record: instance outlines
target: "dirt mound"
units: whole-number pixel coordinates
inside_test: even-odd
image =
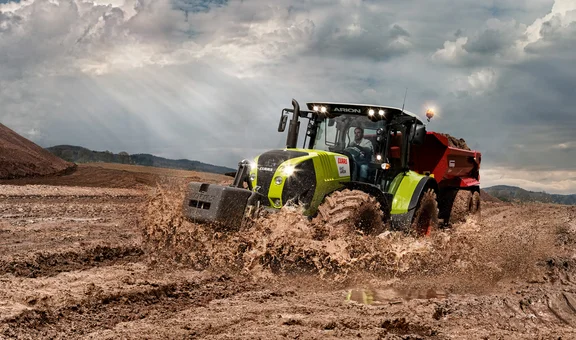
[[[207,183],[230,184],[231,178],[223,175],[190,171],[121,164],[103,163],[87,163],[78,165],[73,173],[64,175],[55,175],[39,177],[27,177],[12,179],[0,179],[0,185],[4,184],[13,185],[42,185],[76,187],[124,188],[145,189],[151,187],[155,187],[160,177],[167,177],[180,178],[183,187],[188,181],[199,181]]]
[[[461,138],[457,138],[445,133],[441,133],[439,134],[447,138],[448,138],[449,145],[450,147],[454,147],[466,150],[471,150],[468,146],[465,140]]]
[[[92,187],[111,188],[137,188],[141,187],[154,186],[157,180],[157,176],[153,174],[131,172],[119,170],[102,168],[95,164],[79,164],[73,173],[61,176],[26,177],[7,180],[0,180],[0,184],[19,185],[47,185],[70,186]]]
[[[2,124],[0,124],[0,179],[41,176],[62,173],[66,173],[74,170],[77,165],[65,161],[53,155],[43,148],[28,140]]]

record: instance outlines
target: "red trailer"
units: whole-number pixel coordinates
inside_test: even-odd
[[[474,212],[479,209],[480,199],[479,193],[480,189],[480,176],[481,152],[457,147],[446,135],[435,132],[427,132],[424,144],[417,146],[412,146],[409,163],[411,170],[434,177],[438,184],[440,217],[455,220],[452,215],[454,201],[465,201],[470,206],[470,210]]]
[[[425,143],[420,146],[412,146],[410,161],[411,169],[420,173],[426,173],[433,174],[437,182],[440,189],[447,187],[470,188],[479,186],[479,172],[481,160],[481,153],[479,152],[450,146],[449,139],[445,135],[435,132],[427,132]]]

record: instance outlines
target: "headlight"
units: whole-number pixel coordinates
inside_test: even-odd
[[[294,173],[295,169],[296,168],[292,165],[288,165],[283,168],[282,172],[284,175],[289,177],[290,176]]]
[[[256,179],[256,175],[255,173],[251,173],[249,177],[250,181],[254,181]]]

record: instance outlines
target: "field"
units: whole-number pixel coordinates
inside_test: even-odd
[[[395,232],[372,237],[349,234],[340,239],[317,240],[312,236],[315,226],[291,210],[259,219],[250,228],[236,232],[219,232],[182,220],[177,210],[185,183],[191,179],[221,184],[230,181],[229,177],[183,171],[109,164],[81,165],[72,175],[0,181],[0,338],[37,339],[207,339],[321,339],[340,338],[403,339],[576,339],[576,207],[539,204],[518,205],[492,202],[483,204],[482,216],[434,233],[431,237],[414,238]]]

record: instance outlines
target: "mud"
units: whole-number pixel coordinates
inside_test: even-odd
[[[417,238],[396,231],[367,236],[345,227],[339,237],[318,236],[322,225],[301,217],[297,211],[286,209],[277,214],[259,216],[236,232],[215,232],[211,226],[201,226],[184,220],[179,213],[183,184],[193,177],[212,183],[226,182],[227,178],[195,173],[152,173],[139,168],[118,169],[95,167],[88,169],[94,178],[105,179],[109,170],[122,171],[126,179],[148,173],[155,178],[148,184],[127,180],[122,184],[93,180],[94,186],[82,186],[86,181],[78,178],[78,187],[70,177],[61,176],[62,186],[53,178],[47,183],[0,185],[0,338],[37,339],[69,338],[96,339],[281,338],[482,339],[567,339],[576,337],[576,262],[573,256],[576,246],[576,208],[561,205],[483,203],[481,219],[464,217],[449,228],[437,230],[429,237]]]
[[[452,136],[448,134],[440,133],[440,135],[442,135],[447,138],[448,138],[448,142],[450,147],[454,147],[466,150],[471,150],[464,139],[462,138],[457,138]]]

